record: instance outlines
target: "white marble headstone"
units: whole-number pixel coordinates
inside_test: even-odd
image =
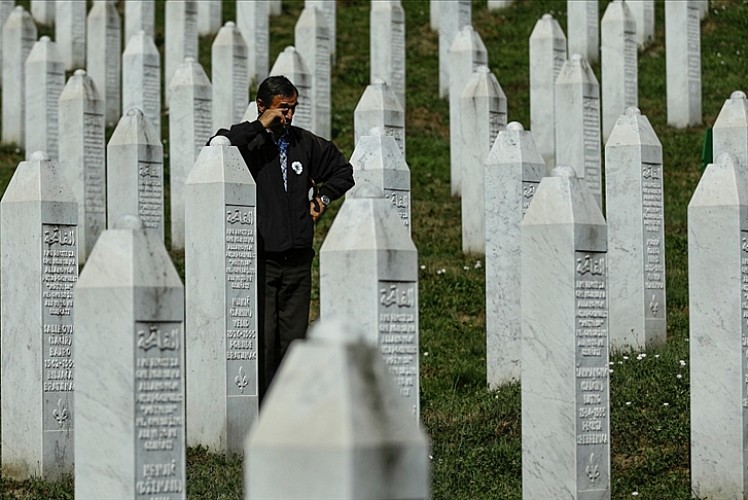
[[[295,46],[302,58],[311,76],[311,132],[329,140],[331,134],[331,69],[329,47],[329,40],[330,34],[322,13],[317,7],[310,6],[303,9],[295,26]]]
[[[221,0],[200,0],[197,5],[198,21],[198,34],[202,36],[216,34],[221,27],[222,21],[222,4]],[[243,2],[237,2],[238,4]]]
[[[37,23],[45,25],[53,25],[55,20],[55,0],[31,0],[30,7],[31,15]]]
[[[367,342],[377,346],[397,384],[399,392],[416,421],[420,416],[418,280],[418,254],[414,244],[390,200],[384,198],[383,192],[371,186],[349,193],[330,229],[320,251],[320,317],[352,317],[365,333]]]
[[[555,82],[567,58],[567,45],[566,38],[559,24],[551,14],[545,14],[537,22],[530,36],[529,45],[530,69],[530,127],[533,138],[547,165],[551,168],[555,163],[555,122],[554,117],[555,95]]]
[[[569,54],[579,53],[590,63],[598,62],[599,50],[599,13],[598,0],[567,0],[567,28],[568,50]]]
[[[406,85],[405,34],[405,15],[400,0],[372,1],[370,13],[370,82],[381,79],[388,83],[399,100],[404,111],[406,109],[405,90]]]
[[[163,241],[164,237],[164,188],[163,149],[158,133],[139,108],[130,108],[120,120],[107,145],[107,226],[111,228],[120,217],[130,214],[137,214],[145,228],[153,230]]]
[[[164,244],[155,232],[144,228],[136,216],[125,216],[101,235],[75,287],[76,316],[75,320],[76,342],[75,499],[98,500],[105,498],[167,498],[177,500],[186,499],[185,398],[184,288]]]
[[[734,154],[738,159],[741,165],[748,166],[748,102],[745,92],[739,90],[733,92],[728,100],[726,100],[713,126],[712,132],[713,150],[713,158],[718,158],[721,153],[728,152]]]
[[[704,172],[688,206],[689,361],[690,369],[690,437],[691,489],[700,498],[745,498],[748,494],[748,484],[746,447],[748,415],[746,392],[748,388],[748,326],[745,321],[748,314],[748,189],[748,167],[730,153],[722,153]]]
[[[177,69],[188,56],[197,60],[198,54],[197,9],[197,0],[168,0],[165,6],[165,36],[164,47],[165,71],[164,75],[165,97],[166,106],[170,107],[170,95],[169,90],[172,79]]]
[[[87,72],[94,82],[99,93],[99,97],[105,104],[105,118],[108,126],[114,126],[121,117],[121,22],[115,3],[109,0],[95,0],[87,17]]]
[[[247,441],[245,468],[245,499],[294,498],[326,500],[332,498],[365,499],[425,499],[430,497],[429,446],[425,433],[412,417],[407,404],[400,398],[384,361],[364,338],[369,334],[358,325],[324,318],[312,329],[308,340],[293,343],[263,406],[263,410]]]
[[[627,2],[620,0],[615,0],[609,4],[602,18],[601,25],[602,110],[602,136],[603,142],[607,141],[610,132],[621,114],[629,107],[634,107],[638,105],[638,76],[637,59],[636,22],[629,9]]]
[[[282,0],[267,0],[269,4],[269,14],[272,16],[277,16],[282,14]]]
[[[22,6],[18,5],[12,11],[2,28],[2,43],[3,49],[2,72],[2,132],[1,141],[7,143],[15,143],[20,146],[24,146],[25,118],[25,62],[33,46],[37,40],[37,29],[31,16]]]
[[[211,57],[213,102],[212,121],[212,129],[228,128],[233,124],[238,123],[246,107],[249,97],[248,50],[243,37],[234,22],[228,21],[218,32],[212,44]]]
[[[98,92],[92,79],[87,75],[85,70],[79,69],[68,80],[59,99],[59,123],[65,125],[59,128],[59,161],[61,169],[78,202],[78,239],[80,244],[78,250],[79,263],[83,263],[92,249],[99,235],[106,227],[105,141],[104,103],[99,97]]]
[[[666,304],[663,160],[662,145],[647,118],[636,108],[629,108],[619,118],[605,146],[606,183],[606,210],[608,226],[609,326],[611,348],[623,350],[633,349],[640,350],[666,343]]]
[[[257,251],[255,183],[238,149],[230,145],[227,138],[218,136],[203,148],[186,182],[185,193],[186,332],[187,350],[186,366],[188,375],[187,384],[188,445],[201,445],[216,453],[243,453],[245,440],[258,413],[259,393],[258,341],[257,304]]]
[[[250,101],[247,106],[243,116],[241,120],[243,122],[248,121],[246,122],[251,122],[257,120],[258,116],[258,110],[256,101]],[[296,126],[300,126],[296,120],[296,112],[293,119]],[[298,106],[297,109],[298,112]]]
[[[478,32],[473,29],[471,25],[466,25],[457,33],[449,51],[449,109],[450,145],[450,180],[451,194],[458,197],[461,193],[461,173],[460,158],[462,145],[459,139],[459,100],[466,83],[479,66],[488,66],[487,50]]]
[[[451,77],[452,70],[449,63],[449,51],[457,35],[464,26],[472,24],[472,9],[470,0],[455,0],[448,2],[443,2],[439,5],[438,10],[439,19],[438,30],[439,64],[439,97],[447,97],[450,91]]]
[[[600,88],[592,68],[579,54],[573,54],[563,67],[556,81],[555,88],[556,95],[555,102],[556,165],[571,165],[575,169],[577,177],[584,180],[589,190],[602,207],[602,192],[600,120]]]
[[[15,0],[0,0],[0,31],[6,20],[13,10],[15,6]],[[2,62],[2,37],[0,32],[0,63]],[[0,78],[0,86],[2,84]]]
[[[607,316],[608,312],[607,285],[606,225],[599,207],[582,180],[575,177],[573,167],[556,166],[551,175],[542,180],[521,224],[521,332],[522,481],[524,498],[609,499],[611,486],[609,376]]]
[[[499,132],[505,128],[507,121],[507,99],[498,81],[487,66],[479,66],[465,85],[459,101],[459,126],[460,156],[459,160],[462,198],[462,252],[483,254],[485,250],[485,201],[484,162]]]
[[[397,97],[390,86],[383,80],[375,80],[365,89],[354,111],[354,145],[364,135],[370,135],[371,130],[375,128],[383,134],[393,137],[404,158],[406,154],[405,143],[405,113]]]
[[[702,124],[701,53],[701,29],[700,24],[701,18],[699,6],[695,0],[666,0],[665,6],[666,89],[667,97],[667,124],[679,128]]]
[[[511,122],[498,135],[485,162],[485,255],[487,382],[492,390],[503,384],[520,379],[521,312],[520,307],[520,258],[521,254],[520,223],[546,170],[544,161],[530,131],[525,131],[519,122]]]
[[[411,234],[412,230],[411,207],[411,178],[409,168],[394,138],[375,130],[369,135],[361,136],[350,159],[353,169],[355,184],[353,191],[371,185],[382,191],[385,198],[389,200],[399,215],[403,224]]]
[[[429,15],[430,23],[429,23],[431,31],[438,31],[439,27],[439,4],[440,4],[439,0],[429,0]]]
[[[637,36],[637,43],[640,49],[644,49],[654,41],[655,29],[655,4],[654,0],[625,0],[636,22]]]
[[[136,0],[134,1],[128,1],[124,2],[125,6],[124,16],[125,33],[124,42],[125,46],[129,45],[131,37],[138,35],[139,31],[144,31],[149,37],[154,38],[155,12],[155,0]],[[123,109],[128,109],[125,105]]]
[[[325,0],[304,0],[304,8],[308,8],[315,7],[319,9],[321,15],[322,15],[328,31],[329,55],[331,62],[334,66],[336,59],[336,25],[336,2]]]
[[[25,63],[26,80],[25,97],[25,146],[27,158],[34,151],[45,151],[51,159],[58,160],[58,120],[59,98],[65,84],[65,76],[64,63],[55,43],[51,41],[49,37],[43,36],[34,45]]]
[[[255,80],[258,84],[267,77],[269,64],[269,6],[267,1],[237,1],[236,6],[236,25],[246,43],[248,58],[248,73],[249,81]]]
[[[4,478],[22,480],[40,476],[47,479],[56,479],[73,472],[73,424],[76,414],[73,404],[74,375],[73,340],[78,335],[73,333],[73,288],[78,276],[77,203],[56,162],[40,151],[30,154],[30,159],[19,164],[0,202],[0,248],[2,259],[0,296],[2,359],[2,470]]]
[[[513,0],[488,0],[487,4],[488,10],[498,10],[503,9],[508,7],[512,4]]]
[[[153,127],[157,135],[161,138],[161,107],[160,72],[161,66],[160,55],[152,38],[142,30],[130,38],[125,50],[122,55],[122,103],[124,111],[133,108],[137,108],[141,110]]]
[[[312,131],[312,112],[311,75],[300,53],[292,46],[288,46],[278,56],[269,74],[271,76],[283,75],[291,81],[298,90],[297,105],[293,118],[293,125]],[[255,107],[254,114],[249,122],[257,118],[256,103],[254,103]]]
[[[62,56],[65,62],[65,70],[70,71],[86,67],[86,3],[78,0],[57,0],[55,8],[55,40],[59,47]]]
[[[186,58],[173,77],[169,92],[173,98],[169,116],[169,150],[171,217],[171,249],[184,249],[184,197],[185,181],[203,147],[212,135],[212,89],[211,84],[201,65],[192,58]]]

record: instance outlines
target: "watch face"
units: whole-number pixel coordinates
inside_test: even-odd
[[[321,202],[326,206],[328,206],[331,202],[330,198],[326,195],[321,195],[320,198]]]

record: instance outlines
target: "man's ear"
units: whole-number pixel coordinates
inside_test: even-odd
[[[256,102],[257,106],[258,114],[260,114],[264,112],[266,108],[264,104],[261,99],[257,99]]]

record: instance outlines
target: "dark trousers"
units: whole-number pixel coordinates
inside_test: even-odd
[[[292,341],[305,338],[308,326],[311,294],[311,268],[314,255],[314,250],[310,248],[277,253],[264,252],[258,260],[258,301],[259,310],[258,325],[262,325],[259,338],[260,360],[260,399],[263,399],[289,346]]]

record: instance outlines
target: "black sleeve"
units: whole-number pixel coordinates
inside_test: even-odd
[[[217,136],[224,136],[228,138],[233,146],[241,147],[242,146],[246,146],[250,143],[257,137],[265,132],[264,126],[257,120],[252,122],[240,122],[242,123],[232,125],[230,129],[226,129],[222,128],[217,131],[216,134],[209,139],[207,145],[209,145],[211,140]]]
[[[315,153],[314,164],[316,168],[314,179],[320,186],[319,191],[320,195],[326,195],[332,200],[338,199],[342,196],[354,185],[353,172],[352,166],[349,162],[332,142],[323,139],[315,136],[313,137]]]

